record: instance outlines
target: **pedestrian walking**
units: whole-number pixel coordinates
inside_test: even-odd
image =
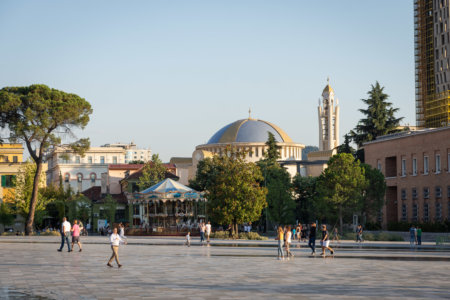
[[[278,260],[284,260],[283,244],[284,240],[284,231],[282,227],[283,226],[279,226],[277,231],[277,235],[276,240],[278,240]]]
[[[296,238],[300,244],[301,241],[301,235],[302,229],[302,225],[299,223],[296,230]]]
[[[333,240],[331,241],[337,241],[335,242],[340,243],[339,232],[338,234],[338,230],[335,226],[333,233],[334,232],[333,236]]]
[[[190,247],[190,232],[188,232],[186,236],[186,238],[185,245],[189,247]]]
[[[295,256],[290,252],[290,245],[292,241],[291,240],[292,235],[291,228],[292,227],[288,226],[286,231],[285,240],[285,244],[286,254],[287,258]]]
[[[324,257],[325,255],[325,249],[328,249],[332,255],[334,254],[334,250],[330,247],[329,246],[329,236],[326,225],[322,225],[322,240],[321,238],[322,253],[321,253]]]
[[[77,220],[74,220],[74,224],[71,229],[72,233],[72,242],[71,247],[72,245],[72,252],[74,248],[74,245],[76,242],[79,248],[79,252],[82,252],[82,246],[80,240],[80,234],[81,230]]]
[[[199,226],[200,234],[200,241],[202,244],[202,246],[205,239],[205,231],[206,227],[204,223],[202,221]]]
[[[362,239],[363,233],[363,229],[361,224],[359,224],[356,231],[356,242],[360,242],[361,244],[363,241],[363,237]]]
[[[111,263],[115,259],[116,262],[119,268],[123,267],[122,266],[119,261],[119,252],[118,254],[119,249],[119,245],[122,243],[126,243],[120,236],[116,227],[113,230],[112,234],[110,236],[110,240],[112,252],[112,255],[109,260],[106,266],[113,267]]]
[[[207,243],[208,247],[210,242],[211,226],[210,221],[208,221],[208,222],[205,226],[205,231]]]
[[[417,245],[421,245],[422,241],[422,230],[419,226],[416,228],[417,244]]]
[[[316,225],[315,223],[311,223],[310,227],[309,236],[309,240],[308,245],[312,250],[312,251],[311,255],[315,255],[315,249],[316,231]]]
[[[66,217],[64,217],[63,220],[63,222],[61,226],[61,245],[59,249],[56,250],[60,252],[61,252],[64,246],[64,242],[66,242],[68,248],[68,252],[71,252],[71,248],[69,240],[71,229],[71,224],[68,222]]]
[[[417,238],[417,231],[414,225],[411,225],[409,232],[410,232],[410,247],[413,248],[415,246]]]
[[[119,225],[119,235],[125,242],[127,238],[125,235],[125,228],[122,222]]]

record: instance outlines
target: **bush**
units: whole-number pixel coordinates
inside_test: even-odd
[[[447,220],[443,222],[427,222],[423,223],[417,222],[393,222],[388,224],[388,230],[391,231],[408,231],[412,224],[416,226],[417,228],[417,226],[421,227],[423,232],[450,232],[450,221],[448,220]]]
[[[5,236],[16,236],[16,232],[4,232],[0,235]],[[23,233],[18,234],[21,236],[23,236]]]
[[[347,232],[343,234],[341,238],[343,240],[356,240],[356,233],[352,232]]]
[[[368,241],[404,241],[403,237],[399,234],[383,232],[377,233],[364,232],[362,238],[363,236],[363,240]],[[346,234],[345,232],[341,239],[344,240],[356,240],[356,233],[351,232],[347,232]]]
[[[246,232],[241,232],[238,237],[236,236],[230,238],[229,231],[218,231],[211,233],[210,238],[223,239],[233,239],[233,238],[245,240],[266,240],[269,238],[262,236],[261,237],[258,233],[254,232],[244,233]]]
[[[59,236],[61,235],[59,231],[53,231],[48,230],[41,232],[40,235],[43,236]],[[37,235],[37,233],[33,233],[33,235]]]

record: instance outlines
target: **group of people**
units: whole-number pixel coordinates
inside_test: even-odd
[[[202,247],[205,240],[206,237],[206,239],[207,247],[208,245],[209,247],[211,231],[211,225],[209,220],[207,223],[202,222],[199,224],[200,242],[202,245]],[[185,245],[189,247],[190,247],[191,239],[191,233],[189,230],[186,236],[186,238]]]
[[[419,226],[415,227],[414,225],[411,225],[411,227],[409,231],[410,233],[410,246],[412,247],[415,245],[421,245],[422,243],[422,230]]]
[[[60,248],[56,250],[60,252],[61,252],[64,246],[65,241],[68,249],[68,253],[73,251],[74,244],[77,243],[80,253],[82,250],[82,245],[80,241],[80,233],[82,229],[78,223],[78,219],[73,221],[73,225],[72,226],[70,222],[68,222],[66,217],[64,217],[63,220],[61,227],[61,243]],[[72,237],[72,241],[70,244],[70,235]]]
[[[290,250],[290,246],[292,242],[292,236],[297,236],[298,241],[301,242],[301,235],[299,234],[304,228],[300,225],[295,228],[291,230],[291,226],[278,226],[276,240],[278,240],[278,259],[281,260],[288,259],[294,256]],[[326,225],[322,225],[321,228],[321,240],[320,240],[322,251],[321,255],[325,256],[327,249],[333,255],[335,251],[329,246],[330,240],[330,236]],[[312,249],[311,256],[316,254],[315,248],[316,238],[316,231],[317,227],[316,223],[311,223],[309,230],[309,236],[308,246]],[[338,237],[335,233],[335,238],[339,239]]]

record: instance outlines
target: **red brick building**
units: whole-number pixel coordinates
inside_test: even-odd
[[[449,219],[450,207],[450,127],[403,132],[380,137],[375,140],[364,144],[365,162],[370,165],[381,170],[385,177],[387,186],[386,197],[386,204],[383,208],[382,221],[384,226],[392,222],[439,222]]]

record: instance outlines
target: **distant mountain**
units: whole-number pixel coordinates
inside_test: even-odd
[[[319,151],[319,148],[317,146],[313,146],[309,145],[310,146],[306,146],[303,150],[302,148],[302,160],[306,160],[307,158],[307,154],[310,152]]]

